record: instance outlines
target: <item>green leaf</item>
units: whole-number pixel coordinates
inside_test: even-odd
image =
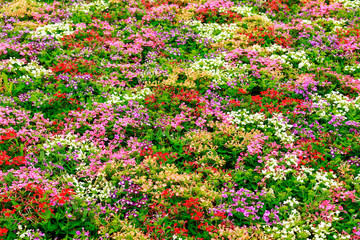
[[[6,91],[7,92],[11,93],[12,88],[12,84],[13,83],[9,84],[7,75],[3,72],[2,74],[2,78],[4,81],[4,83]]]
[[[35,102],[39,99],[34,95],[32,95],[29,100],[33,102]]]
[[[14,90],[13,95],[15,95],[21,91],[21,90],[25,88],[25,87],[26,86],[22,85],[18,87]],[[11,90],[12,89],[9,90],[10,92]],[[12,86],[10,87],[12,88]]]
[[[24,151],[24,144],[21,144],[20,146],[20,150],[21,156],[24,156],[23,149]]]
[[[86,219],[86,216],[88,212],[88,210],[85,210],[84,212],[83,210],[82,219]]]
[[[11,185],[14,179],[13,174],[14,173],[10,172],[4,177],[5,183],[8,183],[6,184]]]
[[[61,229],[61,230],[65,230],[67,227],[65,224],[61,223],[59,223],[59,225]]]
[[[40,160],[42,161],[44,158],[44,151],[42,149],[40,152]]]
[[[3,72],[2,75],[2,77],[5,83],[9,82],[8,81],[8,78],[6,74]]]

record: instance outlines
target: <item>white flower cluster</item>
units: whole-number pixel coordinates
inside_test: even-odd
[[[264,174],[264,177],[268,179],[272,179],[275,181],[282,180],[286,180],[286,174],[292,171],[292,169],[285,169],[280,166],[278,160],[274,158],[269,158],[268,162],[267,160],[265,166],[266,167],[262,170],[262,174]]]
[[[328,22],[332,22],[334,26],[332,30],[330,31],[333,33],[335,33],[337,29],[342,29],[343,26],[346,25],[347,21],[346,19],[325,18],[324,18],[319,18],[312,21],[312,20],[301,19],[301,22],[304,24],[311,25],[317,28],[324,30],[322,23],[323,21]]]
[[[354,181],[357,183],[355,184],[359,184],[360,182],[360,172],[354,179]]]
[[[265,225],[263,227],[269,234],[272,239],[275,235],[280,235],[278,239],[297,239],[296,236],[297,238],[300,234],[303,235],[309,236],[312,234],[306,229],[305,229],[304,225],[301,220],[301,217],[300,212],[295,209],[292,209],[290,213],[288,218],[287,219],[282,221],[279,225],[275,226],[271,226]]]
[[[173,240],[183,240],[183,239],[174,234],[172,237]]]
[[[70,34],[74,33],[74,29],[71,23],[59,22],[61,23],[50,24],[43,26],[38,27],[32,34],[32,38],[39,38],[44,37],[49,35],[54,37],[54,38],[59,40],[60,39],[64,36],[67,35],[72,35]]]
[[[303,19],[302,18],[302,23],[303,23],[311,25],[313,22],[311,20]]]
[[[291,66],[291,64],[288,60],[288,57],[287,56],[283,54],[284,55],[280,55],[272,54],[272,55],[268,57],[271,59],[278,60],[284,64],[290,66]]]
[[[291,165],[296,166],[298,166],[298,160],[299,160],[297,156],[292,154],[285,154],[283,161],[286,165],[291,166]]]
[[[110,194],[115,188],[111,182],[109,182],[102,178],[100,180],[99,178],[95,179],[93,183],[91,181],[90,183],[82,182],[77,179],[74,176],[66,175],[64,177],[67,181],[72,183],[77,197],[79,197],[85,200],[85,201],[89,201],[98,199],[102,201],[103,201],[110,198]]]
[[[266,51],[271,53],[276,52],[286,52],[289,50],[285,48],[280,45],[276,44],[272,44],[271,46],[267,47],[265,47],[265,49]]]
[[[331,223],[329,222],[327,223],[323,222],[319,222],[321,223],[316,226],[315,227],[311,226],[311,230],[312,230],[314,234],[314,238],[312,239],[319,240],[323,240],[328,239],[329,233],[330,235],[331,227]]]
[[[77,3],[71,6],[72,7],[68,10],[73,13],[80,12],[89,13],[93,7],[95,10],[102,11],[106,10],[109,6],[109,5],[106,1],[102,0],[97,0],[97,1],[86,3]]]
[[[16,235],[18,235],[19,239],[24,239],[28,240],[37,239],[42,239],[46,238],[46,234],[39,231],[40,230],[35,231],[34,229],[27,229],[27,228],[26,224],[24,229],[22,225],[18,225],[18,232],[17,230]],[[18,240],[16,237],[14,240]],[[39,238],[40,237],[42,238]]]
[[[18,70],[19,68],[20,67],[26,64],[26,60],[24,59],[18,59],[11,57],[10,59],[4,60],[0,62],[0,70],[2,70],[6,68],[11,72]]]
[[[334,91],[326,95],[325,96],[325,97],[331,104],[334,107],[338,110],[337,112],[333,112],[333,114],[339,114],[341,115],[346,113],[350,110],[348,109],[354,108],[360,110],[360,96],[359,96],[352,100],[348,97],[338,92]]]
[[[72,152],[76,151],[77,156],[76,159],[80,160],[84,160],[87,158],[87,154],[85,153],[90,152],[95,153],[99,152],[99,149],[95,147],[93,143],[88,141],[79,141],[76,136],[70,133],[66,134],[68,135],[61,136],[57,136],[50,140],[49,139],[44,143],[42,147],[44,150],[46,155],[48,156],[54,151],[60,148],[67,147],[67,152]]]
[[[141,90],[136,92],[123,95],[117,95],[113,94],[111,95],[106,103],[109,104],[113,104],[122,103],[126,102],[130,100],[135,100],[133,101],[141,100],[145,99],[146,96],[152,94],[152,93],[151,89],[147,88],[145,88]]]
[[[337,188],[341,187],[341,183],[335,181],[334,179],[338,178],[337,177],[336,175],[330,172],[316,172],[315,178],[316,182],[314,187],[313,188],[314,190],[323,189],[321,190],[325,190],[335,187],[333,188]],[[322,185],[326,187],[321,187]]]
[[[11,57],[7,62],[7,66],[14,67],[14,63],[15,64],[19,66],[23,66],[26,62],[26,60],[24,59],[18,59]]]
[[[30,75],[26,77],[32,77],[36,78],[46,76],[54,74],[53,73],[50,69],[48,70],[43,67],[35,60],[30,62],[26,64],[26,59],[21,59],[11,58],[8,60],[2,61],[0,64],[0,70],[7,68],[9,72],[13,72],[24,71],[28,73]]]
[[[360,0],[339,0],[337,1],[344,4],[342,5],[346,8],[351,8],[355,9],[359,7],[360,7]]]
[[[316,28],[320,28],[318,29],[324,30],[323,26],[320,24],[315,20],[300,19],[302,20],[301,21],[302,24],[311,25],[314,27],[316,26]]]
[[[297,198],[291,197],[289,196],[287,200],[282,203],[285,205],[287,205],[291,207],[292,208],[295,206],[297,206],[301,203],[295,199]]]
[[[323,98],[319,95],[316,93],[315,93],[310,96],[310,97],[313,102],[312,106],[313,108],[311,112],[312,113],[316,112],[317,115],[321,118],[323,118],[327,116],[327,114],[330,104],[327,100]]]
[[[233,6],[227,9],[227,8],[220,7],[219,12],[226,12],[230,10],[230,11],[235,12],[242,15],[244,17],[252,16],[257,14],[252,13],[253,9],[252,7],[244,6]]]
[[[324,98],[315,93],[310,96],[313,102],[313,107],[314,107],[312,112],[316,112],[321,118],[326,118],[331,117],[327,114],[331,111],[333,115],[337,115],[344,116],[352,109],[360,110],[360,96],[356,97],[355,99],[351,99],[348,97],[336,91],[332,91],[331,93],[327,94],[326,94]]]
[[[336,32],[336,29],[341,29],[347,22],[347,20],[346,19],[342,19],[326,18],[328,19],[322,18],[318,18],[317,20],[316,18],[316,23],[320,21],[332,22],[334,26],[334,29],[333,27],[332,32]]]
[[[298,63],[298,68],[301,69],[308,69],[313,65],[308,58],[308,57],[304,50],[296,51],[291,51],[291,50],[276,46],[277,45],[273,45],[265,49],[271,52],[280,51],[285,53],[281,55],[273,54],[269,57],[272,59],[276,59],[279,60],[286,65],[292,66],[296,63]],[[322,58],[317,60],[322,61]]]
[[[214,77],[213,82],[220,84],[225,84],[227,80],[237,78],[235,77],[243,76],[247,73],[250,68],[249,65],[250,64],[232,65],[224,59],[224,55],[223,54],[219,54],[216,58],[210,59],[205,59],[207,58],[200,59],[189,66],[189,68],[195,71],[198,70],[203,71],[207,71],[210,75]]]
[[[217,58],[213,59],[201,59],[197,61],[190,65],[190,68],[194,70],[200,70],[209,72],[211,75],[218,79],[229,79],[233,77],[233,74],[229,74],[229,72],[225,70],[229,70],[231,67],[228,62],[225,61],[222,57],[223,56],[218,56]]]
[[[238,126],[243,132],[245,129],[244,127],[249,124],[255,124],[259,125],[264,126],[265,116],[263,113],[260,113],[250,114],[248,110],[244,109],[240,109],[242,110],[234,111],[233,111],[228,114],[231,118],[231,122],[234,124],[238,125]]]
[[[17,235],[19,235],[18,237],[21,239],[25,239],[23,238],[30,239],[34,239],[32,238],[34,235],[34,230],[32,229],[27,229],[25,232],[21,233],[21,234],[17,232]],[[15,240],[17,240],[16,238]]]
[[[299,68],[304,68],[309,69],[309,68],[312,64],[310,62],[307,58],[307,55],[304,50],[295,52],[289,51],[287,54],[289,60],[289,57],[292,61],[299,62]]]
[[[43,67],[36,61],[32,61],[26,65],[19,68],[19,70],[23,70],[27,72],[31,77],[38,78],[45,76],[52,75],[53,73],[50,69],[48,70]]]
[[[336,230],[332,226],[331,222],[321,222],[317,225],[313,227],[313,224],[305,223],[301,220],[301,214],[296,209],[292,209],[290,214],[287,220],[284,220],[276,226],[272,226],[264,225],[263,227],[269,234],[271,238],[277,236],[277,239],[291,239],[295,240],[300,236],[304,239],[308,240],[313,239],[320,240],[324,240],[329,239],[330,235]],[[350,239],[350,235],[345,235],[342,234],[338,235],[333,235],[334,239]]]
[[[289,217],[284,220],[277,225],[273,226],[264,225],[263,228],[269,233],[270,237],[275,237],[276,234],[277,239],[298,239],[299,235],[303,239],[310,240],[310,239],[324,240],[329,239],[330,235],[336,231],[332,226],[331,222],[321,222],[317,225],[313,225],[309,220],[305,222],[302,219],[300,212],[295,209],[292,209],[301,203],[294,198],[289,197],[283,204],[288,206],[291,208],[290,212]],[[350,235],[338,234],[340,235],[333,235],[334,239],[350,239]],[[331,215],[334,220],[338,220],[339,211],[334,211],[336,212],[331,212]],[[313,236],[311,239],[309,236]]]
[[[339,240],[346,240],[351,238],[351,235],[350,234],[344,235],[346,234],[341,234],[337,235],[335,234],[333,235],[334,239]]]
[[[298,160],[297,156],[287,154],[281,161],[274,158],[270,158],[269,160],[265,162],[265,166],[261,173],[263,173],[265,178],[272,179],[276,181],[279,180],[285,180],[286,178],[286,174],[290,172],[295,171],[291,168],[288,167],[293,166],[298,166]]]
[[[349,65],[344,67],[344,71],[348,72],[349,73],[353,73],[358,70],[360,70],[360,64],[357,64],[353,65]]]
[[[289,131],[293,126],[287,123],[282,115],[283,114],[274,114],[272,118],[267,119],[268,122],[272,125],[271,128],[271,129],[275,129],[275,133],[274,135],[280,139],[282,143],[292,143],[295,141],[295,137],[294,135],[289,133]]]
[[[259,13],[258,17],[259,15],[262,19],[263,20],[266,22],[271,23],[272,23],[271,19],[264,13]]]
[[[297,172],[299,175],[296,176],[296,180],[300,183],[304,183],[304,181],[308,179],[308,178],[307,174],[312,175],[312,174],[314,170],[315,169],[304,167],[305,166],[301,166],[300,171]]]
[[[293,126],[287,123],[284,119],[283,114],[274,114],[270,119],[265,119],[265,115],[261,113],[249,114],[249,111],[245,109],[242,109],[237,111],[233,111],[228,114],[233,124],[237,124],[240,130],[244,131],[246,125],[251,124],[255,124],[257,127],[265,130],[270,129],[275,130],[274,136],[280,139],[281,143],[293,143],[295,140],[295,136],[289,133],[289,131]]]
[[[194,20],[196,21],[189,21],[185,22],[185,24],[192,26],[198,31],[200,36],[204,38],[211,39],[216,42],[223,41],[221,40],[231,39],[238,28],[236,23],[227,24],[209,23],[203,23],[200,21]]]

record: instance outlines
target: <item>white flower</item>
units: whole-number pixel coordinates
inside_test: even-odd
[[[225,12],[229,11],[229,10],[237,13],[242,15],[242,16],[246,17],[251,16],[256,14],[252,13],[253,8],[252,7],[244,6],[233,6],[229,9],[223,8],[221,7],[219,10],[219,12]]]
[[[216,42],[223,41],[221,40],[231,39],[238,28],[236,23],[227,24],[209,23],[202,23],[199,21],[188,21],[184,23],[186,24],[195,27],[201,37],[211,39]]]
[[[109,6],[109,4],[103,0],[98,0],[93,2],[87,3],[82,3],[84,2],[74,4],[70,7],[69,11],[70,11],[74,13],[78,12],[82,12],[89,13],[91,9],[91,8],[95,8],[97,10],[102,11],[106,10]]]
[[[356,8],[360,7],[360,1],[358,0],[339,0],[337,1],[344,4],[342,5],[346,8],[352,8],[356,9]]]
[[[316,182],[315,186],[312,188],[315,190],[322,188],[319,186],[323,185],[326,186],[321,189],[324,190],[332,188],[338,188],[342,186],[342,184],[334,180],[335,179],[338,177],[334,174],[330,172],[329,173],[325,172],[316,172],[315,178]]]
[[[31,61],[31,62],[24,66],[19,68],[21,70],[25,70],[31,76],[36,78],[45,76],[52,75],[53,73],[50,69],[48,70],[41,66],[39,64],[37,61]]]
[[[44,37],[49,35],[52,36],[56,39],[60,39],[64,36],[66,35],[70,35],[74,33],[74,31],[73,27],[71,23],[59,22],[61,23],[50,24],[43,26],[38,27],[32,34],[34,39],[35,36],[36,38],[40,37]]]
[[[145,99],[146,96],[152,94],[152,93],[151,89],[148,88],[144,88],[144,89],[131,93],[122,95],[118,94],[113,94],[111,95],[106,103],[108,104],[112,104],[123,103],[130,100],[141,100]]]
[[[68,135],[60,136],[56,136],[51,139],[47,139],[47,140],[43,145],[42,147],[45,152],[46,155],[49,156],[51,152],[55,151],[57,149],[61,146],[63,147],[67,147],[67,153],[72,152],[76,153],[77,155],[76,159],[81,160],[85,160],[87,157],[87,153],[91,152],[92,153],[99,153],[99,148],[95,147],[93,143],[89,141],[79,141],[76,135],[74,135],[70,133],[66,134]]]

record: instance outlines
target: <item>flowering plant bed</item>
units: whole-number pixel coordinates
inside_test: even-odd
[[[360,239],[360,0],[355,0],[131,0],[66,0],[59,2],[51,0],[0,0],[0,239],[199,239]]]

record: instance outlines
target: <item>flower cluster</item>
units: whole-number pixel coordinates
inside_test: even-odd
[[[360,21],[360,0],[260,0],[63,0],[20,0],[0,1],[0,239],[74,239],[78,240],[109,239],[230,239],[360,239],[359,211],[360,207]]]

